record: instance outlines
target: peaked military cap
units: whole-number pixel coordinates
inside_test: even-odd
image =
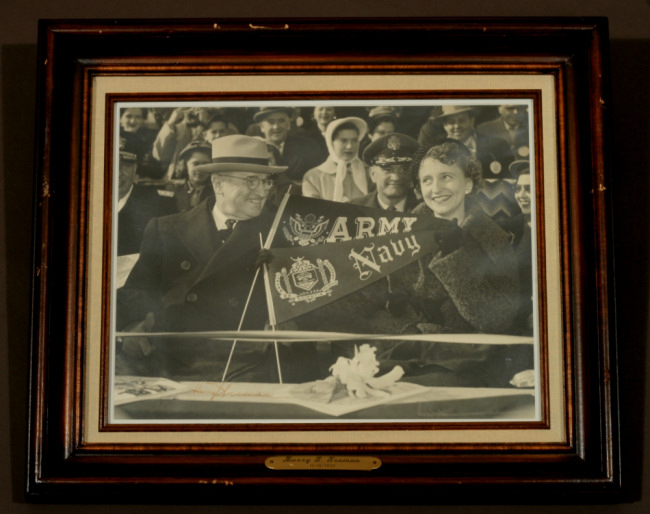
[[[380,166],[412,162],[414,156],[419,147],[418,142],[410,136],[398,133],[392,133],[383,136],[372,142],[363,152],[363,161],[370,166],[375,165]]]
[[[522,174],[530,173],[530,162],[527,160],[516,160],[510,164],[509,169],[510,173],[515,177],[517,177]]]

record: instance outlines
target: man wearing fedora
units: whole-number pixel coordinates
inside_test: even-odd
[[[438,127],[437,131],[430,131],[436,136],[441,133],[440,126],[444,131],[445,136],[463,143],[479,160],[483,166],[483,179],[498,178],[516,178],[511,176],[508,167],[514,159],[510,146],[499,138],[489,136],[479,133],[475,130],[476,110],[473,106],[459,105],[443,105],[440,114],[430,119],[430,123]],[[425,146],[430,146],[434,140],[420,142]]]
[[[254,116],[254,121],[258,123],[267,143],[272,146],[276,160],[276,164],[288,168],[282,180],[287,179],[293,184],[300,186],[305,172],[321,163],[321,150],[316,142],[308,138],[290,134],[291,123],[296,111],[291,107],[282,106],[264,106]]]
[[[140,256],[125,284],[117,293],[117,331],[142,333],[151,332],[173,333],[266,328],[268,316],[263,283],[260,276],[251,290],[256,273],[256,262],[260,249],[260,235],[266,238],[275,214],[268,209],[267,202],[275,177],[287,169],[282,166],[274,166],[266,143],[258,138],[233,134],[212,141],[212,161],[197,167],[198,171],[210,174],[214,197],[183,213],[152,220],[145,233]],[[178,380],[202,380],[221,381],[233,341],[216,341],[198,337],[124,337],[116,353],[116,374],[160,376]],[[278,380],[275,356],[271,343],[237,342],[226,380],[273,382]],[[299,353],[310,349],[302,345],[280,347],[283,377],[285,381],[305,381],[308,368]]]
[[[463,143],[481,163],[484,182],[482,189],[478,193],[477,200],[487,215],[497,222],[501,224],[519,213],[519,209],[513,195],[512,185],[516,179],[509,171],[509,166],[513,162],[514,157],[509,145],[502,139],[479,133],[475,130],[476,108],[468,105],[442,105],[440,114],[430,119],[430,123],[444,130],[446,137]],[[432,140],[427,144],[433,144]]]

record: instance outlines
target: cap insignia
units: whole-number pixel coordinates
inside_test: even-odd
[[[392,136],[388,138],[386,145],[387,148],[393,151],[396,151],[400,149],[401,143],[399,137],[395,136]]]

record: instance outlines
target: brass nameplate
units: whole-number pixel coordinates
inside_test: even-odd
[[[269,469],[278,470],[354,470],[367,471],[378,469],[382,464],[381,460],[375,457],[366,456],[342,455],[278,455],[266,459],[265,464]]]

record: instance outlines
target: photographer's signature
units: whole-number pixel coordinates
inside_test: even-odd
[[[280,396],[267,391],[254,391],[243,389],[239,387],[233,387],[233,384],[201,383],[191,389],[192,393],[205,395],[209,395],[211,400],[227,398],[272,398],[277,399],[290,398],[286,396]]]

